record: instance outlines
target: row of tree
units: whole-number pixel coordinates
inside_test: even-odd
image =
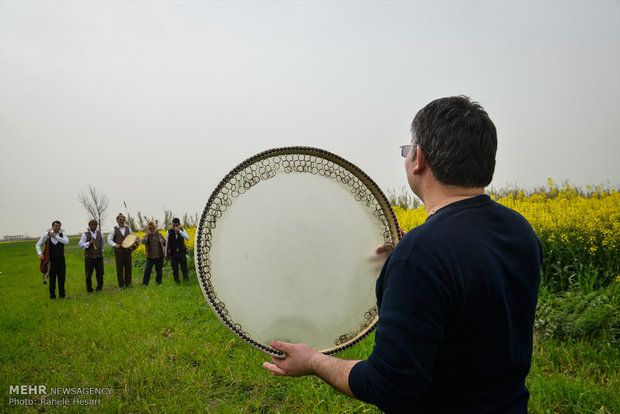
[[[78,200],[91,218],[97,220],[100,230],[102,229],[102,225],[106,217],[109,206],[109,200],[106,194],[97,191],[94,186],[89,185],[88,191],[78,193]],[[127,211],[126,224],[131,228],[136,230],[145,229],[150,221],[154,222],[158,228],[164,228],[171,227],[174,216],[172,211],[164,209],[164,217],[163,222],[151,216],[147,216],[138,211],[135,217]],[[198,222],[198,214],[188,215],[186,212],[181,219],[181,227],[188,227],[197,226]],[[123,202],[126,209],[127,210],[127,204]]]

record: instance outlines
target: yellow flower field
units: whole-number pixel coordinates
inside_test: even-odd
[[[600,187],[594,188],[586,187],[586,193],[569,185],[559,188],[550,179],[547,189],[526,195],[522,192],[490,196],[498,202],[522,214],[530,223],[541,240],[545,257],[543,265],[543,278],[569,278],[584,270],[596,272],[599,282],[604,285],[619,278],[620,270],[619,260],[620,232],[620,192],[613,190],[605,190]],[[396,206],[394,211],[401,228],[407,231],[424,222],[426,218],[425,207],[409,210]]]
[[[494,200],[520,213],[528,220],[539,237],[543,246],[544,258],[542,269],[543,281],[560,290],[566,289],[569,285],[585,275],[590,278],[590,282],[601,287],[620,280],[620,192],[599,187],[593,188],[588,186],[585,191],[570,186],[558,187],[550,179],[546,188],[526,195],[523,191],[514,191],[503,194],[490,194]],[[400,227],[406,232],[425,222],[427,215],[424,206],[411,210],[394,205],[393,209]],[[185,244],[193,251],[196,231],[196,226],[185,228],[190,238]],[[145,255],[142,243],[135,253],[139,255]],[[167,230],[160,230],[161,234],[166,238]],[[136,233],[141,238],[145,233],[141,231]]]

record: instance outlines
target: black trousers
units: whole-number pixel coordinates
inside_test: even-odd
[[[183,252],[176,252],[171,254],[171,265],[175,282],[180,283],[179,276],[179,271],[178,267],[180,266],[183,274],[183,278],[186,282],[188,280],[188,276],[187,261],[186,254]]]
[[[50,258],[49,279],[49,286],[50,298],[52,299],[56,298],[56,281],[58,281],[58,295],[61,299],[65,297],[65,285],[66,267],[65,260],[64,256],[60,258]]]
[[[87,292],[93,292],[92,283],[92,277],[93,271],[95,271],[97,284],[96,290],[101,292],[103,285],[104,268],[103,257],[97,258],[85,258],[85,276]]]

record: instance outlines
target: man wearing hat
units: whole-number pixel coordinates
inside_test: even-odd
[[[143,285],[148,286],[153,265],[155,266],[156,272],[156,284],[162,284],[162,273],[164,253],[164,246],[166,242],[165,238],[157,230],[154,222],[150,221],[147,226],[146,232],[140,242],[145,245],[146,261],[143,278]]]
[[[131,287],[132,269],[132,251],[122,247],[122,242],[129,234],[133,234],[131,228],[125,225],[125,216],[121,213],[119,213],[116,219],[118,225],[116,226],[109,232],[107,240],[110,245],[115,248],[115,256],[118,284],[120,289]]]
[[[55,220],[52,224],[52,229],[43,234],[35,246],[37,252],[39,256],[39,260],[44,261],[45,255],[42,250],[42,246],[47,246],[45,250],[49,250],[49,287],[50,299],[56,299],[56,281],[58,281],[58,295],[61,299],[65,299],[65,289],[66,267],[64,252],[64,245],[69,244],[69,238],[61,229],[61,221]]]
[[[97,283],[96,290],[101,292],[103,285],[104,265],[103,261],[104,237],[101,231],[97,229],[98,222],[93,219],[88,222],[89,229],[82,234],[79,244],[80,248],[84,249],[85,265],[85,276],[87,292],[93,293],[92,282],[93,269],[96,274],[96,279]]]

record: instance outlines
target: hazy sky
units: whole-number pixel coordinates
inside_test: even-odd
[[[447,0],[433,1],[62,1],[0,0],[0,236],[19,234],[39,236],[58,218],[70,234],[85,230],[88,217],[78,201],[78,193],[92,185],[109,196],[110,208],[104,229],[113,227],[115,214],[128,210],[162,218],[164,207],[180,215],[201,212],[216,184],[238,163],[260,151],[274,147],[300,145],[319,147],[335,153],[359,166],[385,190],[407,185],[398,146],[410,142],[409,127],[414,114],[432,99],[464,93],[482,104],[495,122],[500,136],[494,187],[515,184],[526,187],[543,186],[548,178],[577,185],[608,183],[617,188],[620,177],[620,0],[502,1]]]

